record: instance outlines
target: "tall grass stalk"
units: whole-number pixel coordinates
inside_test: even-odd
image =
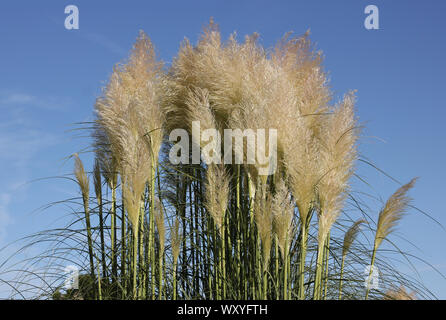
[[[87,236],[88,252],[90,264],[90,268],[91,280],[95,279],[95,273],[94,258],[92,237],[90,216],[89,203],[89,180],[84,168],[83,164],[77,154],[75,154],[75,166],[74,173],[81,191],[84,209],[86,226]]]
[[[361,224],[366,222],[365,220],[361,219],[354,222],[354,223],[348,230],[345,234],[342,247],[341,268],[340,272],[339,291],[338,299],[342,301],[342,286],[343,282],[344,270],[345,258],[358,234],[359,233]]]
[[[106,253],[105,249],[104,226],[103,210],[102,195],[102,187],[100,167],[99,161],[96,157],[93,171],[94,173],[94,184],[96,199],[98,207],[99,215],[99,224],[100,236],[101,258],[103,275],[103,279],[106,279],[107,275],[106,274],[107,267],[106,266]]]
[[[371,279],[377,251],[382,242],[389,234],[393,232],[397,224],[403,216],[405,211],[412,200],[407,194],[407,193],[414,185],[417,179],[415,178],[408,183],[402,186],[389,198],[380,212],[379,215],[372,254],[370,266],[370,272],[368,278],[368,282]],[[370,291],[370,283],[367,285],[365,298],[367,301]]]
[[[330,233],[328,233],[324,249],[325,254],[324,259],[324,278],[323,299],[326,300],[328,287],[329,264],[330,250]]]

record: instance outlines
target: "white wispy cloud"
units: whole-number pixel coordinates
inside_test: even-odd
[[[83,39],[93,43],[122,58],[122,57],[126,56],[128,51],[121,46],[110,38],[102,34],[95,32],[88,31],[82,27],[82,24],[79,29],[73,32],[71,29],[66,31],[76,36],[83,38]],[[60,19],[56,18],[52,16],[47,16],[47,19],[53,22],[54,25],[60,26]]]
[[[31,166],[36,155],[43,149],[57,143],[57,137],[51,134],[40,132],[36,130],[24,130],[23,132],[9,133],[5,133],[4,130],[0,130],[0,164],[3,172],[1,175],[2,184],[0,186],[0,247],[6,238],[8,228],[13,221],[12,216],[14,213],[12,208],[17,207],[20,202],[26,197],[27,181],[28,183],[32,173]]]
[[[14,214],[13,209],[17,207],[18,203],[26,197],[26,187],[23,187],[30,178],[32,173],[31,168],[34,163],[35,159],[43,149],[56,144],[59,139],[55,134],[46,129],[42,129],[41,120],[35,117],[35,113],[30,113],[31,108],[38,108],[38,110],[66,109],[68,99],[53,97],[42,97],[21,92],[8,92],[2,91],[0,94],[0,111],[2,115],[0,118],[0,166],[2,169],[0,175],[0,216],[0,248],[7,237],[8,228],[14,221],[11,216]]]
[[[73,103],[70,98],[65,98],[54,96],[40,96],[32,95],[27,93],[19,92],[10,92],[0,91],[0,108],[4,108],[22,106],[30,106],[35,107],[46,110],[60,110],[58,111],[66,110]]]
[[[82,35],[86,38],[86,39],[90,41],[103,47],[109,51],[119,56],[125,56],[128,52],[119,45],[108,38],[102,34],[94,33],[89,32]]]
[[[0,103],[3,104],[13,104],[17,103],[21,104],[26,103],[31,103],[37,99],[33,96],[27,94],[19,93],[11,93],[13,94],[5,95],[3,98]]]

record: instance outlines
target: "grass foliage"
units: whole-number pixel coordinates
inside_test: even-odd
[[[356,172],[360,126],[355,115],[355,92],[348,92],[341,101],[334,103],[322,62],[321,53],[314,50],[307,33],[299,37],[288,34],[271,49],[262,48],[255,34],[238,43],[235,34],[223,42],[217,27],[211,20],[195,47],[185,40],[168,69],[156,58],[154,48],[148,36],[141,32],[127,60],[116,65],[105,88],[94,106],[96,119],[90,128],[95,164],[90,173],[86,171],[79,157],[75,155],[74,181],[78,184],[81,196],[58,203],[70,208],[71,222],[63,228],[43,231],[22,240],[27,244],[0,266],[0,281],[11,288],[12,298],[91,299],[336,299],[433,298],[432,294],[414,276],[398,271],[402,261],[410,265],[414,257],[391,246],[380,246],[388,238],[411,202],[407,194],[415,180],[401,187],[389,199],[375,221],[366,203],[367,194],[351,189],[351,179],[362,181]],[[200,121],[201,129],[278,129],[278,168],[274,175],[261,175],[259,158],[255,164],[171,164],[168,157],[171,144],[167,136],[172,129],[183,128],[191,134],[191,121]],[[78,290],[63,290],[64,267],[75,264],[81,271]],[[369,265],[379,270],[379,289],[366,290],[364,268]],[[27,249],[44,245],[49,248],[35,256],[14,263]],[[234,148],[234,154],[240,155],[243,150]]]

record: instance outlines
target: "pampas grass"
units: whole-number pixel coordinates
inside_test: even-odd
[[[222,298],[226,300],[226,266],[225,235],[226,237],[225,228],[225,219],[228,202],[229,188],[229,177],[223,166],[213,165],[209,165],[207,172],[207,181],[205,187],[205,198],[206,200],[205,204],[208,211],[212,217],[220,237],[221,249],[217,260],[220,260],[219,273],[221,276],[221,280],[219,276],[218,281],[222,286]],[[214,233],[214,242],[216,238]],[[220,298],[220,295],[216,296]]]
[[[154,213],[155,175],[162,138],[162,130],[163,116],[159,94],[159,89],[162,85],[161,64],[156,61],[153,46],[145,33],[141,32],[134,46],[129,59],[125,64],[119,65],[115,68],[104,94],[96,103],[98,133],[97,137],[104,136],[109,143],[109,147],[120,168],[124,198],[129,218],[133,228],[134,252],[133,278],[134,292],[136,288],[136,261],[140,214],[142,223],[143,215],[140,211],[142,196],[148,182],[151,193],[150,199],[149,242],[149,263],[153,264],[154,254],[152,249],[154,240]],[[152,296],[154,296],[154,282],[152,278]],[[140,261],[140,265],[144,265],[144,261]],[[151,277],[155,273],[152,269]]]
[[[165,221],[164,210],[160,201],[158,198],[155,198],[155,220],[158,233],[159,243],[159,254],[158,252],[159,260],[158,264],[159,286],[159,299],[161,300],[163,296],[163,277],[164,269],[163,267],[164,263],[165,241]]]
[[[272,243],[273,217],[272,210],[272,201],[271,197],[266,195],[265,185],[261,185],[260,191],[261,196],[257,197],[255,209],[255,220],[259,236],[260,241],[257,245],[259,248],[261,244],[262,251],[261,264],[262,276],[263,282],[262,299],[267,299],[267,268],[270,260],[270,256]]]
[[[371,277],[375,260],[376,253],[383,240],[392,232],[394,231],[398,223],[402,218],[405,211],[409,205],[412,199],[406,194],[414,185],[417,179],[416,177],[408,183],[402,186],[389,198],[381,211],[380,210],[377,226],[374,243],[372,257],[370,265],[370,270],[369,279]],[[367,300],[370,292],[370,287],[367,287],[365,299]]]
[[[169,68],[157,60],[153,44],[145,33],[140,33],[127,59],[116,65],[94,107],[96,117],[92,132],[95,161],[93,171],[94,190],[90,190],[88,175],[80,159],[75,155],[75,180],[81,189],[82,209],[73,223],[85,222],[86,240],[83,233],[72,232],[72,225],[54,236],[61,244],[69,240],[78,256],[88,258],[85,267],[81,261],[83,286],[75,295],[71,290],[61,294],[60,283],[51,286],[49,296],[53,298],[118,299],[358,299],[363,297],[363,266],[371,261],[385,271],[382,281],[387,287],[370,295],[374,298],[384,298],[386,290],[401,281],[419,294],[427,293],[416,280],[407,280],[377,251],[382,241],[390,236],[411,200],[406,195],[416,180],[400,188],[388,201],[380,212],[376,230],[363,232],[365,239],[373,232],[374,245],[371,251],[366,241],[359,241],[357,234],[367,215],[350,184],[356,168],[359,127],[355,112],[355,95],[352,91],[335,104],[322,63],[322,54],[315,50],[308,33],[298,37],[288,33],[271,49],[263,48],[257,33],[238,41],[235,33],[224,41],[216,24],[211,20],[195,46],[185,39]],[[201,132],[215,127],[221,134],[226,129],[277,129],[277,171],[266,176],[260,155],[269,149],[269,142],[260,146],[253,160],[245,156],[251,142],[232,145],[232,163],[170,163],[168,156],[172,143],[167,138],[172,129],[184,128],[192,141],[192,121],[199,121]],[[194,136],[193,144],[205,149],[209,143]],[[214,147],[224,149],[224,141],[214,141]],[[193,151],[189,148],[184,156],[191,161]]]
[[[318,220],[319,224],[318,237],[318,256],[317,260],[314,299],[321,299],[321,281],[322,261],[324,244],[333,224],[339,216],[349,188],[349,179],[353,172],[353,166],[356,159],[356,143],[357,137],[356,126],[354,116],[354,97],[350,94],[345,96],[341,104],[336,107],[333,112],[326,120],[324,130],[321,134],[320,162],[321,166],[320,180],[317,186],[318,202]]]
[[[339,292],[339,300],[343,299],[342,298],[342,286],[344,271],[345,258],[358,234],[360,230],[360,227],[362,223],[366,223],[364,222],[366,221],[361,219],[353,223],[353,225],[349,228],[345,234],[342,247],[342,252],[341,269],[340,273]]]
[[[182,240],[183,242],[183,237],[181,233],[179,228],[180,224],[180,222],[178,218],[174,219],[174,224],[171,233],[171,245],[173,265],[172,272],[172,292],[173,290],[172,299],[176,301],[177,295],[177,267],[178,259],[180,252],[180,248]]]
[[[404,286],[400,286],[399,288],[393,289],[388,290],[385,295],[385,300],[417,300],[416,295],[416,293],[414,292],[409,293]]]
[[[95,269],[93,249],[90,217],[89,202],[89,180],[86,172],[84,168],[83,164],[78,155],[79,154],[74,154],[75,160],[74,174],[82,195],[85,217],[86,226],[87,234],[88,252],[90,264],[90,274],[93,280],[95,276]]]

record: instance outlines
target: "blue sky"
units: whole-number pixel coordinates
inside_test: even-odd
[[[161,59],[170,63],[185,36],[195,42],[203,26],[213,16],[225,37],[235,30],[240,37],[258,31],[264,46],[272,46],[287,30],[301,34],[310,29],[312,39],[325,56],[324,64],[330,75],[332,88],[338,97],[350,89],[358,89],[357,112],[365,127],[360,152],[399,181],[407,182],[414,176],[421,177],[411,195],[415,198],[415,205],[446,225],[444,198],[446,194],[446,157],[444,120],[446,116],[445,105],[446,41],[444,37],[446,2],[436,0],[414,1],[365,1],[361,0],[313,1],[92,1],[38,1],[6,0],[0,6],[0,196],[0,246],[44,228],[60,226],[60,218],[66,213],[63,208],[35,211],[49,202],[77,196],[74,184],[62,179],[36,180],[42,178],[66,175],[72,172],[72,163],[66,157],[87,147],[90,141],[84,131],[71,131],[79,126],[74,123],[93,120],[92,106],[114,65],[125,57],[141,28],[152,38]],[[445,231],[413,209],[400,226],[399,233],[417,245],[419,250],[402,241],[401,245],[446,273]],[[372,191],[361,185],[361,189],[386,199],[399,185],[362,164],[358,171],[373,187]],[[416,263],[427,286],[440,298],[446,299],[446,281],[420,263]],[[380,9],[380,30],[364,29],[364,8],[371,3]],[[80,30],[65,30],[65,5],[76,4],[80,12]],[[91,154],[84,157],[87,165],[91,164]],[[376,218],[379,207],[370,214]]]

